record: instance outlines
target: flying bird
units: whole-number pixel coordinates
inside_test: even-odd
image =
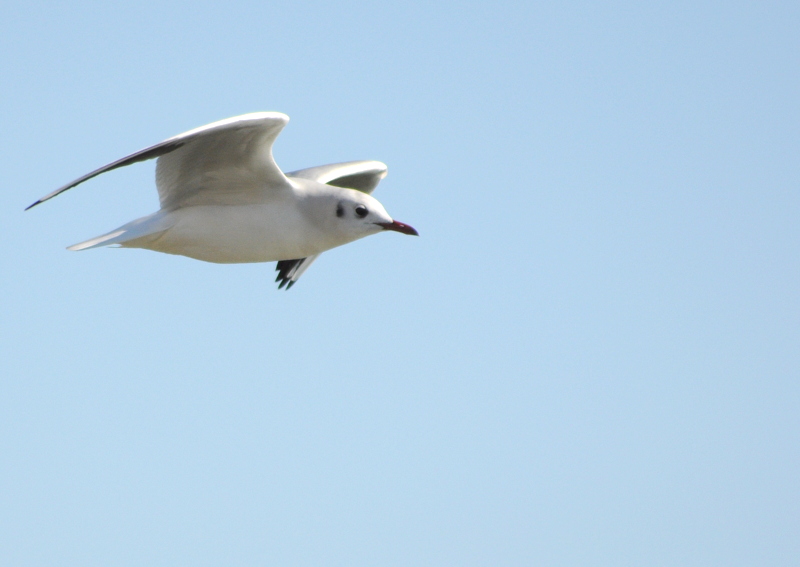
[[[394,231],[410,235],[419,235],[413,227],[393,219],[371,194],[387,173],[386,165],[377,161],[357,161],[326,165],[285,173],[280,170],[272,157],[272,145],[290,117],[278,112],[258,112],[226,119],[185,132],[101,167],[59,188],[30,205],[27,210],[103,173],[157,157],[156,179],[160,208],[157,212],[130,222],[108,233],[71,246],[68,250],[81,250],[112,245],[127,248],[140,248],[217,263],[247,263],[277,261],[277,287],[289,289],[322,252],[382,231]]]

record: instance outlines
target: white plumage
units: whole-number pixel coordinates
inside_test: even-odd
[[[54,191],[32,204],[29,209],[101,173],[157,157],[156,180],[161,209],[153,214],[131,222],[106,234],[69,247],[74,251],[110,245],[132,248],[142,248],[219,263],[239,263],[278,261],[278,280],[289,288],[322,252],[385,229],[416,235],[416,230],[391,218],[380,203],[369,195],[388,171],[382,162],[360,161],[320,166],[284,174],[274,162],[271,149],[274,141],[290,118],[274,111],[243,115],[213,123],[173,137],[102,167]]]

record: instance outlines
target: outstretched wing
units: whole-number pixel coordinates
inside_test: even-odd
[[[278,261],[276,267],[278,274],[275,281],[279,283],[278,290],[286,286],[287,290],[291,288],[308,267],[319,257],[319,253],[314,255],[300,259]]]
[[[276,191],[292,189],[289,181],[274,162],[271,149],[274,141],[289,119],[285,114],[274,112],[263,112],[239,116],[201,127],[171,139],[186,142],[174,151],[159,157],[156,170],[156,180],[162,209],[174,209],[182,206],[201,205],[243,205],[261,203],[269,200]]]
[[[103,166],[57,189],[30,205],[27,210],[103,173],[142,161],[159,158],[157,168],[157,184],[162,208],[173,208],[187,204],[245,204],[262,201],[269,198],[269,192],[290,187],[289,182],[274,162],[271,151],[272,143],[289,119],[285,114],[274,112],[262,112],[238,116],[197,128],[176,136]]]
[[[289,178],[296,177],[310,179],[318,182],[345,188],[355,189],[370,194],[387,173],[387,166],[381,162],[373,161],[353,161],[304,169],[286,174]],[[278,274],[275,281],[279,282],[279,289],[284,287],[288,290],[320,255],[316,254],[305,258],[279,261],[276,267]]]
[[[368,194],[372,193],[379,183],[387,174],[388,168],[384,163],[376,161],[352,161],[309,168],[288,173],[286,177],[299,177],[334,186],[354,189]]]

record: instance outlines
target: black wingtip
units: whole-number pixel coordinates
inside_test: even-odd
[[[37,201],[25,208],[24,211],[26,211],[41,203],[42,202],[41,200],[37,200]]]
[[[61,187],[55,191],[41,198],[25,209],[26,211],[33,207],[58,195],[78,185],[103,173],[126,166],[162,156],[184,146],[187,142],[184,140],[168,140],[132,154],[93,171],[75,180],[71,183]]]
[[[277,262],[276,269],[278,272],[275,282],[280,282],[278,289],[286,288],[286,290],[290,289],[294,284],[296,280],[292,279],[297,268],[306,258],[299,258],[301,259],[283,260]]]
[[[279,267],[275,269],[279,271],[279,272],[275,280],[275,283],[280,282],[278,289],[282,288],[289,282],[287,289],[288,290],[291,286],[293,282],[292,282],[286,277],[285,270],[283,270]]]

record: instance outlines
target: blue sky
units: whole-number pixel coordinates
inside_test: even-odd
[[[800,268],[800,159],[800,8],[789,2],[551,3],[201,3],[5,3],[0,10],[0,153],[4,174],[0,205],[2,319],[0,343],[0,561],[3,565],[794,565],[799,554]],[[64,248],[157,209],[152,161],[109,173],[26,213],[22,208],[55,188],[107,162],[186,130],[229,116],[261,110],[285,111],[292,119],[275,144],[275,159],[285,171],[358,158],[387,162],[390,173],[375,193],[394,217],[419,229],[420,239],[384,233],[326,253],[289,292],[275,290],[273,264],[220,266],[138,250],[67,252]]]

